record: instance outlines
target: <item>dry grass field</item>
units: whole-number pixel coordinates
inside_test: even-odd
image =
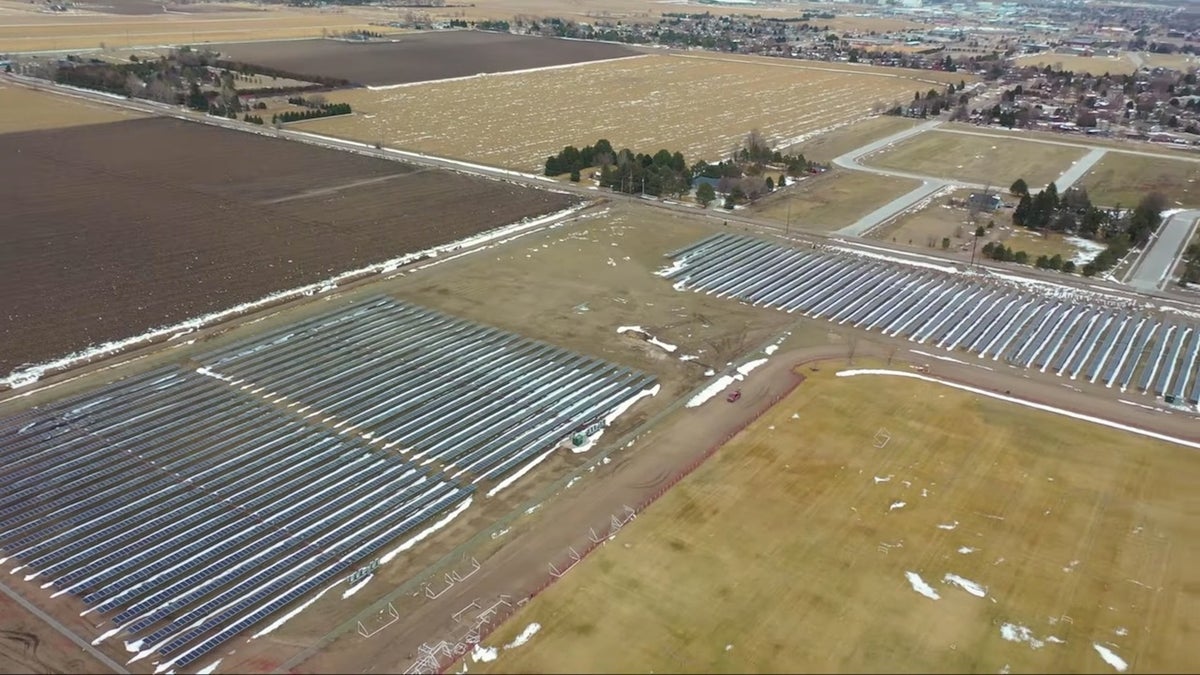
[[[1014,140],[957,134],[932,132],[919,135],[866,158],[865,163],[875,166],[983,184],[988,184],[1005,189],[1019,178],[1024,178],[1031,187],[1042,186],[1056,179],[1074,162],[1086,154],[1086,149],[1056,145],[1022,142]]]
[[[877,140],[915,126],[919,120],[904,117],[881,115],[861,120],[816,136],[791,146],[788,151],[801,153],[808,159],[819,162],[829,162],[839,156]]]
[[[1012,138],[1029,141],[1039,140],[1078,145],[1082,147],[1090,146],[1159,154],[1168,157],[1174,156],[1200,158],[1200,152],[1182,147],[1173,147],[1166,144],[1115,138],[1106,138],[1075,133],[1018,129],[1011,130],[995,126],[984,127],[963,123],[945,123],[937,129],[942,132],[965,131],[974,134],[983,134],[1001,139]]]
[[[836,367],[823,367],[797,389],[567,575],[519,611],[485,642],[499,652],[492,663],[465,657],[470,672],[885,672],[1181,672],[1200,669],[1200,656],[1192,647],[1199,604],[1200,529],[1192,487],[1200,477],[1200,458],[1195,451],[926,382],[878,376],[835,378]],[[882,426],[891,434],[886,446],[877,449],[871,439]],[[541,627],[522,647],[513,643],[534,622]]]
[[[910,97],[914,89],[928,86],[879,69],[868,74],[777,59],[744,59],[673,54],[648,56],[556,69],[402,87],[383,91],[353,90],[337,95],[354,107],[357,115],[303,122],[298,129],[463,159],[533,171],[540,170],[546,157],[567,145],[583,146],[605,137],[615,145],[649,153],[662,148],[682,151],[689,161],[701,158],[715,161],[727,155],[755,127],[778,145],[870,113],[875,106]]]
[[[847,226],[884,204],[916,188],[920,183],[915,180],[896,178],[863,172],[835,170],[818,176],[811,176],[790,187],[779,191],[761,200],[752,207],[753,213],[759,217],[790,223],[794,228],[815,231],[831,231]]]
[[[0,14],[0,52],[40,51],[78,49],[117,48],[238,41],[319,37],[325,32],[359,29],[379,30],[368,23],[385,15],[360,8],[349,11],[299,10],[280,7],[267,11],[232,11],[217,13],[186,14],[166,13],[121,16],[104,14],[82,13],[59,16],[44,14]]]
[[[1135,206],[1144,195],[1150,192],[1160,192],[1168,198],[1168,203],[1174,207],[1192,207],[1200,205],[1200,186],[1196,182],[1200,177],[1200,162],[1184,161],[1109,153],[1086,174],[1080,182],[1095,203],[1110,206],[1121,205],[1127,207]]]
[[[1139,55],[1148,67],[1160,67],[1180,70],[1184,70],[1197,67],[1200,63],[1195,57],[1187,54],[1178,53],[1174,54],[1161,54],[1149,52],[1144,52]]]
[[[1040,53],[1015,58],[1016,63],[1023,65],[1034,65],[1041,67],[1048,65],[1057,70],[1070,71],[1078,73],[1121,75],[1131,74],[1136,71],[1137,67],[1131,60],[1125,57],[1083,56],[1067,54],[1049,53]]]
[[[117,121],[141,117],[138,113],[81,99],[74,99],[59,95],[54,95],[9,84],[0,84],[0,134],[6,133],[58,128]]]
[[[369,86],[390,85],[610,59],[638,54],[625,46],[593,41],[562,40],[476,31],[439,31],[407,34],[385,42],[356,43],[330,40],[303,40],[213,45],[214,49],[231,59],[305,75],[342,79]]]

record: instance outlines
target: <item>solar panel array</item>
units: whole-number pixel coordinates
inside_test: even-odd
[[[470,473],[475,481],[500,478],[652,385],[655,378],[636,371],[392,299],[378,298],[200,358],[209,373],[269,399],[296,406],[298,412],[339,429],[351,430],[379,448],[393,448],[423,465],[440,461],[456,479]]]
[[[675,287],[735,298],[757,305],[824,319],[949,350],[962,349],[985,358],[1126,390],[1130,385],[1173,401],[1200,402],[1200,379],[1197,374],[1200,327],[1126,308],[1044,296],[1030,289],[903,264],[816,249],[798,249],[742,235],[717,234],[671,254],[676,262],[660,274],[677,282]]]
[[[71,593],[111,621],[128,645],[183,669],[234,636],[366,560],[471,495],[480,479],[499,477],[640,393],[653,379],[607,363],[382,298],[317,318],[210,356],[210,367],[186,371],[173,366],[117,383],[76,398],[0,420],[0,551],[34,582],[58,595]]]

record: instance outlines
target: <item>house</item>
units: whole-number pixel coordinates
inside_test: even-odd
[[[1003,202],[999,195],[992,193],[972,193],[968,198],[967,204],[969,209],[977,209],[981,211],[990,213],[995,211],[1003,206]]]

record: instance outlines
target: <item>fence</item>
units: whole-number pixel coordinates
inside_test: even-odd
[[[438,650],[437,654],[424,655],[407,673],[435,672],[446,673],[476,645],[481,644],[491,633],[530,601],[544,591],[595,550],[615,536],[619,530],[661,497],[670,489],[693,472],[731,440],[795,390],[806,378],[794,370],[812,361],[823,360],[815,358],[796,363],[793,368],[794,381],[733,430],[712,445],[703,453],[665,482],[635,507],[626,506],[623,521],[613,514],[603,534],[597,534],[594,527],[589,533],[588,542],[580,551],[572,545],[563,557],[548,564],[548,574],[538,587],[517,603],[508,605],[502,612],[494,612],[476,624],[473,630],[466,636],[467,646],[460,642],[454,648]]]

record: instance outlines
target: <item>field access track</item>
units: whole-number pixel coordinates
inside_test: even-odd
[[[5,178],[6,196],[0,230],[0,379],[16,369],[290,290],[536,216],[558,211],[575,202],[571,196],[282,140],[170,119],[154,118],[60,129],[0,135],[0,167]]]
[[[275,68],[300,76],[314,76],[342,79],[368,86],[384,86],[604,60],[635,55],[635,51],[621,45],[601,42],[557,39],[477,31],[460,30],[406,34],[383,41],[361,42],[325,39],[243,43],[208,46],[232,60]]]
[[[501,479],[487,495],[505,488],[576,432],[609,423],[649,391],[654,378],[595,359],[381,297],[306,321],[214,355],[194,371],[171,367],[109,385],[86,395],[0,420],[0,553],[28,571],[26,580],[79,598],[114,625],[101,639],[120,633],[137,660],[157,652],[161,670],[184,667],[321,586],[330,585],[395,541],[417,535],[417,528],[472,495],[480,481]],[[406,544],[383,556],[383,563],[412,544]]]
[[[423,466],[438,461],[454,479],[497,479],[552,449],[557,443],[631,401],[654,384],[652,376],[384,297],[280,330],[251,342],[201,358],[207,372],[244,389],[271,392],[263,396],[293,406],[337,429],[353,430],[366,442],[385,451],[392,448]]]
[[[1038,294],[1034,288],[1012,285],[1000,279],[966,278],[942,270],[908,266],[822,250],[800,250],[741,235],[717,234],[671,255],[676,262],[659,274],[676,282],[677,290],[699,290],[764,306],[871,330],[952,351],[960,348],[984,358],[1105,385],[1123,391],[1132,386],[1172,401],[1199,402],[1200,327],[1118,307]]]

